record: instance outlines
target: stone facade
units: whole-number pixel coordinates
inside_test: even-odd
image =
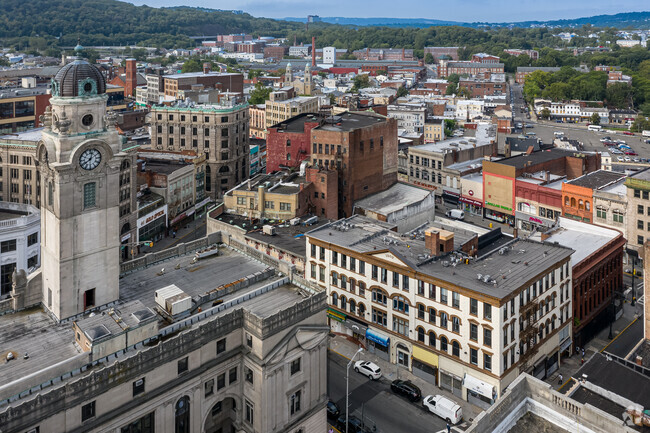
[[[190,150],[205,154],[207,162],[205,181],[206,194],[213,199],[221,198],[225,192],[249,178],[249,130],[248,105],[221,105],[199,106],[191,108],[171,107],[154,107],[150,113],[151,121],[152,149],[177,151]]]

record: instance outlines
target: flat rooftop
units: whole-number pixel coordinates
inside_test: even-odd
[[[481,146],[489,145],[492,141],[496,140],[496,128],[493,124],[479,123],[476,128],[474,137],[455,137],[446,139],[438,142],[419,145],[411,149],[414,150],[427,152],[444,153],[447,151],[456,150],[463,150]]]
[[[340,132],[345,131],[351,131],[356,129],[368,127],[379,123],[386,122],[386,118],[380,115],[368,112],[345,112],[338,115],[325,118],[325,122],[321,125],[313,129],[315,130],[334,131]]]
[[[322,116],[316,113],[303,113],[298,115],[270,127],[273,128],[277,128],[277,132],[294,133],[304,133],[305,123],[310,122],[318,123],[322,120]]]
[[[554,148],[551,149],[535,152],[528,155],[524,154],[502,159],[497,162],[500,164],[511,166],[520,169],[526,167],[530,162],[534,165],[580,154],[592,154],[595,152],[586,152],[582,151],[580,152]]]
[[[406,184],[398,182],[386,190],[372,195],[356,202],[354,206],[384,215],[388,215],[404,208],[410,205],[421,202],[427,197],[432,194],[432,191]]]
[[[208,77],[229,76],[242,75],[239,73],[230,73],[212,72],[208,73],[198,72],[192,72],[188,73],[182,73],[166,75],[162,76],[166,78],[177,79],[187,78]]]
[[[30,88],[17,87],[15,88],[4,88],[0,89],[0,99],[18,98],[22,97],[46,94],[49,89],[47,85],[40,85]]]
[[[622,235],[618,231],[594,225],[572,220],[561,216],[558,220],[559,226],[548,232],[551,235],[545,240],[548,242],[557,242],[561,245],[575,250],[572,256],[572,266],[576,266],[588,257],[598,251],[613,240]],[[542,233],[537,233],[533,237],[538,240]]]
[[[626,176],[620,173],[604,170],[596,170],[598,171],[591,172],[567,182],[568,184],[593,189],[600,189],[612,185]]]
[[[178,161],[168,161],[154,160],[146,159],[145,171],[149,171],[168,175],[173,173],[178,170],[193,165],[190,163],[185,163]]]
[[[362,254],[371,255],[388,250],[404,265],[442,281],[447,281],[498,300],[508,297],[512,292],[529,283],[557,263],[569,258],[574,250],[563,246],[522,239],[516,239],[503,246],[503,255],[495,250],[467,264],[459,263],[452,254],[436,258],[430,256],[431,252],[425,248],[423,230],[403,236],[387,229],[368,218],[356,215],[351,217],[328,224],[311,231],[306,235],[316,239],[344,247]],[[479,273],[483,279],[478,280]]]
[[[646,168],[646,169],[640,171],[629,176],[631,178],[647,181],[650,181],[650,168]]]
[[[264,186],[266,193],[285,194],[297,194],[300,190],[300,184],[306,184],[308,183],[305,176],[300,176],[299,173],[290,173],[282,171],[275,173],[263,174],[259,174],[247,181],[237,186],[234,190],[241,191],[252,191],[256,192],[259,187]],[[228,195],[233,195],[230,191]]]
[[[26,131],[8,134],[0,136],[0,140],[4,141],[5,140],[13,142],[32,142],[23,144],[29,145],[36,146],[37,142],[42,138],[42,134],[43,128],[34,128]]]

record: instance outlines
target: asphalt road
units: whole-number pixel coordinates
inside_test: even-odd
[[[390,381],[383,378],[376,381],[372,381],[362,375],[355,372],[351,366],[349,380],[349,392],[350,414],[355,415],[361,419],[363,410],[363,419],[367,425],[375,425],[378,433],[394,433],[398,432],[421,433],[430,433],[443,430],[446,426],[445,421],[425,410],[421,403],[413,403],[390,392]],[[346,384],[345,377],[346,373],[347,359],[333,352],[328,352],[328,395],[340,408],[341,414],[345,414],[345,390]]]

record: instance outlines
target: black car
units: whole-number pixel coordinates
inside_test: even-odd
[[[391,384],[391,390],[395,393],[402,395],[408,398],[413,402],[416,402],[420,400],[422,395],[420,389],[410,381],[406,381],[397,379],[399,380],[394,380]]]
[[[340,416],[340,411],[338,407],[333,401],[329,400],[326,407],[327,411],[327,415],[329,418],[336,419]]]
[[[355,416],[351,415],[348,419],[348,433],[371,433],[375,430],[367,426],[365,426],[361,420]],[[338,418],[337,423],[337,429],[345,433],[345,413]]]

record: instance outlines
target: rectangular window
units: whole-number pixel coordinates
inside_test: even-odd
[[[364,275],[365,275],[365,262],[363,261],[359,261],[359,274]]]
[[[17,240],[13,239],[12,240],[4,241],[0,243],[0,250],[3,254],[4,253],[17,250],[16,249],[16,241]]]
[[[84,309],[90,308],[95,306],[95,288],[87,290],[84,293]]]
[[[478,314],[478,302],[476,299],[470,298],[470,314],[477,316]]]
[[[491,320],[491,305],[487,303],[483,303],[484,319],[487,320]]]
[[[484,355],[484,369],[488,371],[491,371],[491,355],[485,354]]]
[[[393,331],[403,335],[408,336],[409,330],[409,322],[406,320],[394,316],[393,319]]]
[[[291,375],[293,375],[301,371],[301,358],[299,358],[292,361],[290,369]]]
[[[209,379],[211,380],[206,381],[204,385],[204,393],[205,397],[207,397],[213,394],[214,390],[214,379]]]
[[[82,406],[82,414],[81,418],[82,422],[83,422],[91,418],[95,417],[95,401],[94,401]]]
[[[470,360],[471,364],[478,365],[478,352],[476,349],[472,348],[470,348]]]
[[[374,280],[378,280],[378,267],[376,265],[372,265],[372,279]]]
[[[83,206],[84,210],[92,207],[95,207],[96,201],[96,182],[90,182],[85,184],[84,185]]]
[[[643,213],[644,215],[644,210],[645,210],[643,205],[637,205],[637,213],[642,215]]]
[[[290,411],[291,415],[293,415],[298,412],[300,411],[300,407],[301,391],[296,391],[295,393],[291,395],[290,400]]]
[[[226,348],[226,339],[224,338],[217,341],[217,347],[216,351],[217,355],[221,354],[221,353],[225,352]]]
[[[470,340],[477,341],[478,341],[478,325],[473,323],[470,323]]]
[[[403,275],[402,278],[402,290],[409,292],[409,278],[407,275]]]
[[[233,383],[237,382],[238,378],[238,368],[236,367],[234,367],[229,370],[229,384],[233,384]]]
[[[637,229],[639,229],[643,230],[644,228],[644,222],[641,220],[637,220]]]
[[[134,381],[132,385],[133,389],[133,396],[139,395],[145,391],[145,378],[141,378],[141,379]]]
[[[381,268],[381,282],[385,284],[386,282],[387,284],[387,269],[383,268]]]
[[[281,202],[280,205],[280,210],[283,211],[291,211],[291,205],[292,204],[288,203]]]
[[[185,357],[177,362],[177,373],[180,374],[181,374],[188,371],[188,357]]]
[[[250,424],[253,424],[254,420],[254,411],[253,406],[251,402],[247,400],[245,400],[245,417],[246,421]]]
[[[393,282],[392,282],[394,287],[399,287],[399,282],[400,276],[397,272],[393,272]]]
[[[226,381],[225,380],[225,373],[224,373],[217,375],[217,390],[220,390],[224,388],[225,386]]]
[[[456,308],[460,308],[460,294],[457,292],[452,292],[452,306]]]
[[[458,333],[460,332],[460,319],[457,317],[453,316],[452,319],[452,331]]]
[[[486,328],[484,328],[484,332],[483,343],[485,346],[491,347],[491,337],[492,333],[490,329]]]
[[[639,245],[643,245],[644,239],[644,237],[642,236],[638,236],[637,238],[637,242]]]
[[[440,290],[440,303],[447,304],[448,302],[448,293],[447,289],[441,287]]]
[[[252,385],[254,383],[253,378],[253,371],[249,367],[245,367],[245,380]]]
[[[253,342],[252,335],[246,333],[245,337],[246,339],[246,345],[250,348],[254,347],[253,346]]]

